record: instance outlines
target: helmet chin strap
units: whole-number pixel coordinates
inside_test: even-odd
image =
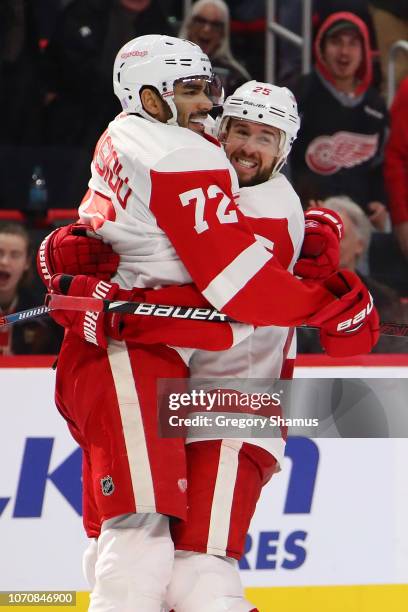
[[[286,162],[288,154],[285,154],[286,145],[288,136],[283,130],[280,130],[280,139],[279,150],[278,154],[276,158],[275,164],[272,170],[270,177],[271,178],[277,174],[281,169]]]
[[[151,122],[158,123],[163,123],[161,122],[155,118],[142,108],[142,109],[139,110],[137,114],[141,116]]]
[[[286,161],[286,157],[282,156],[280,157],[278,157],[274,167],[273,167],[272,171],[270,175],[270,178],[273,178],[281,169],[285,163]]]
[[[165,100],[161,94],[159,94],[161,99],[165,106],[170,110],[171,116],[165,123],[168,125],[178,125],[177,120],[177,109],[172,96]],[[143,101],[142,103],[142,108],[138,112],[139,115],[153,123],[164,123],[151,115],[145,110],[143,106]]]
[[[169,125],[178,125],[177,119],[178,117],[178,113],[177,108],[174,101],[174,96],[169,96],[168,99],[164,100],[162,96],[162,98],[165,103],[170,108],[171,116],[167,121],[166,123]]]

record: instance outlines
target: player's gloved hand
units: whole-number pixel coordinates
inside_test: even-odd
[[[339,264],[340,250],[339,246],[343,233],[343,223],[339,215],[334,211],[324,208],[312,208],[305,212],[305,235],[299,259],[295,264],[294,271],[296,275],[306,279],[323,280],[327,278],[338,269]]]
[[[94,333],[87,328],[86,338],[84,332],[84,314],[73,311],[54,311],[51,316],[60,324],[72,330],[84,339],[103,347],[107,346],[106,336],[119,340],[133,341],[144,344],[166,344],[189,348],[199,348],[207,350],[225,350],[239,342],[251,333],[252,327],[242,324],[226,324],[174,318],[101,313],[94,322],[95,328]],[[48,288],[51,276],[58,273],[82,277],[68,289],[69,282],[65,278],[62,291],[60,280],[51,282],[51,289],[56,292],[89,297],[96,286],[96,279],[108,281],[116,271],[119,263],[119,256],[113,252],[112,248],[98,239],[89,237],[89,226],[72,224],[56,230],[46,237],[40,247],[37,259],[38,274]],[[111,299],[157,304],[189,306],[201,308],[212,308],[193,284],[181,286],[171,286],[155,290],[147,289],[118,290]],[[86,318],[87,325],[91,325],[90,318],[94,313]],[[94,277],[85,282],[85,274]]]
[[[57,310],[49,312],[56,322],[69,329],[85,340],[102,348],[107,348],[107,337],[142,344],[166,344],[183,347],[210,350],[221,350],[229,348],[249,335],[253,330],[252,326],[241,324],[216,323],[206,321],[139,315],[124,315],[117,313],[100,313],[63,310]],[[170,286],[160,289],[136,289],[128,290],[122,289],[116,284],[82,275],[72,276],[57,274],[51,278],[50,287],[52,292],[73,296],[90,297],[99,297],[110,300],[141,302],[155,304],[191,306],[199,308],[212,308],[194,285]]]
[[[361,280],[354,272],[347,270],[341,270],[324,281],[324,286],[339,298],[324,308],[317,314],[307,321],[307,324],[320,327],[320,341],[327,354],[334,357],[344,357],[369,353],[378,341],[379,337],[379,317],[371,295]]]
[[[77,311],[67,310],[53,310],[48,314],[58,323],[76,334],[84,340],[101,348],[107,348],[106,332],[110,333],[112,328],[112,335],[116,335],[117,322],[116,324],[117,315],[112,315],[102,312]],[[131,293],[120,289],[116,283],[111,283],[88,276],[82,275],[72,276],[61,274],[55,274],[50,280],[49,287],[51,292],[72,296],[85,297],[93,297],[104,299],[113,300],[121,293],[121,299],[128,299]],[[126,298],[123,294],[127,294]]]
[[[40,246],[37,257],[37,266],[38,272],[44,284],[48,287],[50,277],[57,273],[72,275],[84,274],[108,281],[115,273],[119,264],[119,257],[110,246],[97,238],[89,237],[90,227],[74,223],[55,230],[44,239]]]

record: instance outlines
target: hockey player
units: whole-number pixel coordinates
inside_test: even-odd
[[[248,612],[252,605],[244,599],[236,562],[244,553],[245,539],[261,490],[282,462],[285,444],[283,436],[262,438],[252,437],[204,440],[193,433],[186,446],[188,490],[189,502],[186,521],[172,521],[171,528],[176,551],[171,583],[167,595],[168,604],[178,612],[203,611],[209,609]],[[284,175],[279,172],[286,160],[299,128],[297,106],[291,91],[270,84],[251,81],[238,88],[225,102],[217,130],[217,135],[237,173],[240,186],[239,208],[251,225],[259,240],[273,252],[283,266],[292,271],[299,256],[304,237],[304,217],[299,198]],[[221,388],[248,393],[248,379],[258,379],[256,391],[261,392],[266,380],[291,377],[296,349],[296,338],[289,327],[256,327],[248,338],[226,351],[211,352],[196,350],[189,361],[191,387],[204,384],[212,390]],[[315,235],[314,240],[326,239],[337,245],[341,234],[341,220],[322,209],[308,214],[308,221],[316,228],[316,219],[320,219],[320,236]],[[319,274],[312,261],[303,259],[298,270],[315,276]],[[234,416],[243,416],[238,406]],[[223,577],[218,582],[211,579],[216,575]],[[218,607],[209,608],[216,600]]]
[[[245,440],[230,440],[192,443],[187,448],[189,493],[189,508],[186,522],[173,522],[173,535],[177,549],[173,574],[168,597],[172,604],[195,611],[200,602],[205,606],[208,593],[205,576],[214,571],[222,577],[219,586],[221,596],[233,588],[232,602],[236,609],[251,609],[251,605],[244,600],[238,574],[232,560],[241,556],[245,535],[261,488],[282,458],[284,445],[282,439],[262,439],[256,446]],[[285,267],[293,268],[303,240],[303,215],[298,198],[288,182],[278,171],[285,161],[297,132],[299,122],[295,103],[289,90],[262,83],[251,82],[240,88],[225,104],[220,131],[220,137],[236,170],[240,184],[250,182],[254,187],[240,189],[240,208],[260,238],[270,247],[273,242],[274,253]],[[286,354],[293,356],[295,347],[287,328],[257,328],[251,339],[224,353],[208,353],[196,351],[190,363],[191,377],[247,377],[289,377],[294,359],[284,359]],[[74,263],[56,268],[61,272],[77,273],[87,270],[100,277],[106,270],[107,246],[89,239],[95,250],[86,260],[85,242],[65,235],[60,244],[64,244]],[[338,220],[320,210],[308,214],[309,238],[330,241],[334,253],[339,240]],[[231,498],[234,502],[231,508],[217,508],[217,500],[212,496],[220,465],[239,468],[233,473],[219,473],[224,489],[237,492]],[[327,271],[327,251],[317,262],[303,259],[297,268],[307,276],[316,276],[324,272],[326,276],[337,267],[335,255],[330,257],[332,267]],[[168,320],[164,330],[160,320],[152,319],[149,324],[158,327],[158,340],[163,341],[163,333],[176,326],[174,341],[180,344],[186,340],[175,320]],[[84,567],[90,583],[95,582],[96,541],[86,552]],[[204,466],[206,474],[206,487],[199,486],[197,475]],[[242,504],[241,492],[239,486],[243,474],[246,486],[246,504]],[[195,590],[188,589],[188,602],[181,601],[186,585],[195,584]],[[212,533],[217,535],[217,542],[209,532],[209,513],[212,513]],[[224,543],[226,529],[235,535]],[[99,249],[100,256],[99,268],[93,263]],[[115,273],[118,263],[113,257],[111,272]],[[211,324],[204,336],[208,341],[208,333],[215,329]],[[183,290],[178,291],[177,299],[184,300]],[[264,109],[264,118],[259,118],[260,109]],[[184,548],[195,551],[190,553],[180,552]],[[195,130],[200,117],[196,117],[194,125]],[[211,551],[217,551],[217,556],[210,555]],[[195,574],[200,569],[200,578]],[[318,225],[316,219],[324,221]]]
[[[116,119],[101,138],[96,149],[89,193],[80,209],[80,215],[121,257],[116,279],[124,287],[148,287],[194,281],[208,301],[239,320],[259,324],[298,324],[319,311],[319,322],[324,322],[323,341],[332,346],[334,342],[343,343],[351,337],[338,329],[338,323],[359,315],[364,324],[354,330],[354,339],[368,348],[375,338],[377,322],[363,287],[350,275],[348,287],[339,275],[325,287],[303,285],[278,265],[271,253],[259,244],[233,201],[237,178],[220,150],[213,144],[173,124],[187,125],[192,112],[210,107],[204,88],[210,65],[197,47],[179,39],[149,36],[134,40],[119,52],[115,68],[115,88],[127,112]],[[90,478],[83,485],[92,487],[103,524],[98,543],[98,558],[91,610],[159,610],[173,560],[166,515],[185,518],[186,500],[183,478],[183,449],[173,441],[157,440],[152,407],[155,403],[152,368],[162,375],[185,376],[185,368],[176,351],[162,347],[143,348],[130,339],[137,333],[128,317],[120,330],[111,319],[64,313],[64,323],[69,328],[60,357],[57,381],[57,402],[86,455]],[[129,297],[117,285],[92,281],[80,275],[67,288],[71,295],[93,294],[108,297]],[[106,328],[118,338],[108,342],[107,352],[102,348]],[[272,282],[280,284],[281,296],[272,296],[269,288]],[[53,289],[62,289],[59,279],[53,280]],[[211,260],[203,261],[202,253],[211,253]],[[104,381],[98,390],[94,380]],[[164,464],[169,473],[163,477]],[[178,254],[190,273],[177,258]]]
[[[251,610],[251,605],[245,601],[236,562],[243,555],[246,534],[262,488],[268,482],[283,459],[284,441],[282,437],[197,440],[193,433],[186,445],[188,492],[189,503],[186,521],[172,521],[171,529],[176,551],[171,583],[167,595],[168,604],[178,612],[187,612],[199,608],[199,601],[210,601],[208,593],[211,575],[222,575],[224,580],[211,585],[210,595],[218,602],[218,610],[229,609],[244,612]],[[273,252],[283,266],[292,272],[304,239],[304,215],[299,199],[287,179],[279,171],[285,162],[299,128],[297,105],[290,90],[252,80],[239,88],[226,100],[216,133],[237,173],[240,187],[239,207],[262,243]],[[248,392],[247,379],[272,379],[290,376],[296,346],[292,328],[263,326],[256,328],[250,336],[227,351],[212,352],[196,350],[189,361],[191,386],[203,384],[214,390],[227,385],[227,390]],[[260,393],[263,382],[259,380],[256,389]]]

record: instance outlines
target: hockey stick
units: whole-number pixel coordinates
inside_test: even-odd
[[[88,297],[67,296],[62,294],[47,294],[45,303],[51,310],[58,309],[85,311],[117,313],[188,319],[205,321],[228,322],[237,322],[226,315],[212,308],[177,306],[154,304],[141,302],[123,301],[115,301],[103,300],[98,298]]]
[[[47,305],[42,305],[7,315],[0,316],[0,328],[3,326],[19,322],[38,317],[47,313],[51,310]]]
[[[179,306],[171,306],[137,302],[115,301],[102,300],[98,298],[69,296],[58,294],[47,294],[45,304],[40,306],[7,315],[0,316],[0,327],[16,323],[41,316],[53,310],[93,311],[94,312],[115,312],[148,316],[166,317],[198,320],[202,320],[222,322],[236,322],[224,314],[219,312],[215,309]]]
[[[220,322],[237,322],[226,315],[216,310],[211,308],[176,306],[163,305],[144,303],[120,301],[110,301],[97,298],[77,297],[58,294],[47,294],[46,303],[51,309],[86,310],[100,312],[116,312],[128,314],[163,317]],[[408,324],[398,323],[381,323],[379,332],[383,335],[402,337],[408,336]],[[304,327],[314,329],[310,326],[301,326]]]
[[[119,313],[195,320],[219,322],[235,322],[233,319],[215,309],[208,308],[164,305],[136,302],[102,300],[98,298],[69,296],[58,294],[47,294],[45,305],[40,306],[0,317],[0,327],[40,316],[47,313],[51,310],[65,310]],[[381,335],[399,337],[408,337],[408,324],[400,323],[381,323],[380,328]],[[314,329],[309,326],[301,326],[305,328]]]

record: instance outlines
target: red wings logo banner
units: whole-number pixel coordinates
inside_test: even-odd
[[[323,175],[328,175],[333,174],[344,168],[349,168],[361,164],[374,156],[378,148],[379,134],[359,134],[343,131],[330,135],[326,135],[318,137],[311,142],[306,151],[305,159],[308,166],[313,172]]]

